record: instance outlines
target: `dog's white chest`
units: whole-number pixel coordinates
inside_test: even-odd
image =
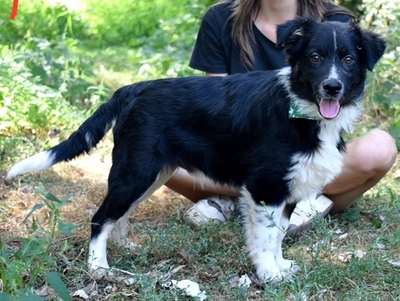
[[[341,172],[343,164],[342,160],[343,156],[337,147],[340,137],[338,131],[328,127],[322,127],[319,136],[321,143],[319,148],[311,154],[297,153],[291,158],[293,164],[286,177],[289,182],[290,191],[289,202],[298,201],[307,197],[315,193],[321,192],[324,186],[328,184],[336,178]]]

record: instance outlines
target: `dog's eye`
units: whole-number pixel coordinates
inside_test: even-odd
[[[318,63],[322,61],[322,60],[321,56],[315,53],[311,55],[310,59],[312,63]]]
[[[346,56],[343,60],[344,63],[349,65],[353,63],[354,59],[352,56],[348,55],[349,56]]]

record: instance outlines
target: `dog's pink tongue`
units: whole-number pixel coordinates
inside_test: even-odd
[[[320,110],[321,114],[324,118],[331,119],[336,117],[339,113],[340,109],[340,105],[338,100],[334,99],[322,99],[320,103]]]

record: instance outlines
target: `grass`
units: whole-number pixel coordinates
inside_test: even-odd
[[[107,173],[111,163],[109,154],[113,143],[106,139],[94,154],[80,158],[68,164],[61,164],[48,171],[33,175],[25,175],[9,185],[1,184],[0,191],[3,200],[0,204],[1,258],[2,273],[8,273],[9,277],[3,277],[2,289],[15,295],[42,294],[51,300],[61,300],[60,294],[46,278],[49,273],[57,272],[69,293],[85,288],[91,295],[89,300],[187,300],[182,291],[165,288],[163,284],[172,279],[177,280],[188,279],[197,282],[206,293],[209,300],[399,300],[400,267],[396,266],[400,259],[400,229],[398,218],[400,212],[399,185],[393,172],[344,213],[317,220],[315,229],[308,231],[298,238],[285,240],[284,249],[286,256],[294,259],[301,265],[301,270],[294,279],[261,289],[256,283],[253,267],[244,248],[242,228],[238,219],[221,225],[209,224],[195,231],[182,221],[182,213],[191,206],[189,201],[164,188],[156,192],[150,200],[141,204],[132,217],[130,228],[130,240],[141,244],[142,248],[133,252],[109,246],[109,258],[111,266],[136,274],[134,284],[128,285],[115,280],[94,280],[86,270],[90,219],[105,194]],[[43,204],[44,197],[39,191],[40,184],[60,199],[70,199],[67,203],[56,206],[44,206],[25,220],[36,204]],[[230,287],[232,278],[248,274],[253,283],[249,288]],[[340,259],[341,255],[357,251],[361,258],[354,256],[346,262]],[[78,229],[60,228],[60,223],[65,226],[72,222]],[[118,277],[127,278],[132,276],[117,273]],[[87,286],[95,286],[89,291]],[[175,273],[167,277],[176,268]]]

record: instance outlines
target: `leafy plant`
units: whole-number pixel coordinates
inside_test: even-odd
[[[60,233],[64,233],[68,234],[76,228],[75,224],[67,222],[62,218],[60,210],[68,202],[67,198],[60,200],[52,194],[42,188],[38,189],[43,196],[43,203],[39,203],[35,205],[26,217],[24,223],[28,225],[31,234],[29,238],[25,238],[21,240],[21,246],[15,249],[9,246],[0,239],[0,278],[2,282],[4,294],[1,296],[5,298],[13,296],[17,299],[9,299],[21,301],[25,299],[25,296],[29,295],[30,300],[43,300],[43,298],[34,298],[35,292],[31,289],[44,274],[47,281],[64,300],[71,300],[65,285],[57,273],[53,272],[47,272],[50,262],[55,266],[53,255],[53,242]],[[47,215],[47,222],[43,221],[40,217],[36,217],[36,212],[46,207],[50,214]]]
[[[59,2],[44,0],[18,1],[18,14],[15,20],[9,20],[12,5],[12,1],[4,0],[0,0],[0,6],[2,9],[0,12],[0,44],[11,46],[26,38],[39,37],[48,40],[57,40],[61,36],[85,38],[86,26],[79,14]]]
[[[387,41],[388,47],[384,56],[376,67],[369,81],[369,87],[367,101],[367,106],[376,123],[389,130],[393,135],[398,144],[400,150],[399,140],[400,142],[400,88],[400,33],[400,20],[398,17],[400,14],[400,1],[364,0],[361,6],[363,13],[362,22],[364,26],[384,35]]]

